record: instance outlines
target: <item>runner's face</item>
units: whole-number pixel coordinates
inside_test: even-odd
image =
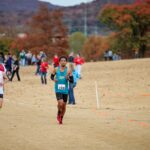
[[[60,65],[61,67],[65,67],[67,62],[65,58],[62,58],[60,61]]]

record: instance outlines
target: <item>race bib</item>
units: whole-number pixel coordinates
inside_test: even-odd
[[[65,84],[58,84],[58,89],[61,90],[65,90],[66,87]]]

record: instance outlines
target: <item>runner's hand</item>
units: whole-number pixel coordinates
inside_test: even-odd
[[[59,80],[55,79],[52,81],[56,82]]]

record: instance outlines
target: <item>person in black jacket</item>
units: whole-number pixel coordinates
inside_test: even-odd
[[[10,81],[12,81],[15,74],[16,73],[18,80],[19,81],[20,81],[19,70],[20,66],[19,68],[19,61],[16,57],[15,55],[14,57],[14,61],[13,68],[12,75],[10,79]]]
[[[75,53],[71,52],[68,58],[68,62],[70,63],[74,63],[74,54]]]
[[[4,54],[3,52],[0,52],[0,63],[4,63],[5,59]]]

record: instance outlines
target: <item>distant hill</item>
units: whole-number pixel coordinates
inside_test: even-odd
[[[29,18],[36,12],[41,4],[45,4],[50,8],[48,9],[53,9],[57,8],[57,6],[50,4],[52,3],[43,2],[36,0],[0,0],[0,26],[20,26],[24,25]]]
[[[87,11],[87,16],[88,32],[91,33],[95,32],[99,32],[102,27],[103,27],[96,18],[100,9],[104,7],[104,5],[108,3],[119,4],[129,4],[134,2],[136,0],[95,0],[92,2],[86,4],[82,3],[82,4],[70,7],[60,7],[50,4],[52,3],[43,2],[36,0],[0,0],[0,26],[6,26],[17,27],[18,31],[26,29],[24,27],[28,19],[30,19],[36,11],[37,11],[40,4],[44,4],[48,5],[49,9],[52,10],[56,8],[61,8],[64,12],[64,22],[69,26],[70,32],[79,31],[83,31],[85,12],[86,9]]]
[[[134,2],[136,0],[93,0],[95,1],[86,4],[82,3],[82,4],[71,7],[69,7],[63,8],[64,12],[64,19],[66,23],[70,28],[70,32],[79,31],[83,31],[85,18],[85,13],[87,10],[87,18],[88,32],[94,34],[92,33],[97,33],[102,32],[100,33],[105,34],[101,31],[105,31],[103,30],[100,31],[100,29],[104,28],[104,24],[103,26],[98,20],[97,17],[100,10],[101,9],[107,4],[109,3],[116,4],[130,4]]]
[[[0,11],[3,12],[13,12],[24,11],[28,11],[33,12],[37,10],[39,5],[41,4],[45,4],[44,3],[48,5],[50,9],[51,8],[55,8],[55,6],[50,3],[38,1],[39,0],[0,0]]]

